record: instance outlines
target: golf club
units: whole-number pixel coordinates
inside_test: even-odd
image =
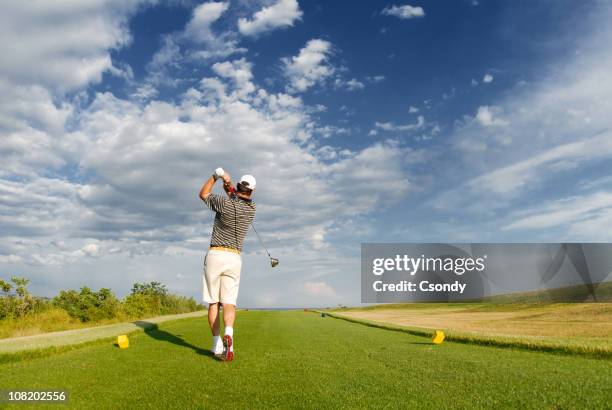
[[[272,257],[265,246],[260,236],[252,223],[251,222],[251,227],[252,227],[262,246],[265,250],[267,254],[270,259],[271,265],[272,268],[276,267],[279,263],[279,260],[275,258]]]

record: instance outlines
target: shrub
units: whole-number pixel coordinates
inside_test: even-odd
[[[198,305],[194,299],[169,293],[165,285],[158,282],[151,282],[149,283],[135,283],[132,288],[132,292],[123,302],[125,314],[131,317],[142,317],[146,315],[174,314],[179,313],[185,313],[197,310],[204,307]]]
[[[142,318],[148,316],[160,315],[162,307],[161,300],[158,296],[140,293],[133,293],[125,298],[122,304],[123,311],[129,318]]]
[[[64,309],[54,307],[49,303],[45,303],[46,308],[42,311],[36,311],[24,317],[17,319],[8,318],[0,321],[0,338],[25,336],[47,332],[63,330],[78,327],[80,320],[71,317]]]
[[[27,290],[27,286],[31,280],[14,276],[10,280],[14,283],[12,284],[0,279],[0,290],[5,294],[0,299],[0,319],[11,318],[20,318],[41,309],[41,306],[45,304],[43,299],[33,297]],[[10,295],[10,291],[14,288],[15,293]]]
[[[198,310],[198,305],[195,300],[191,297],[188,298],[183,296],[175,295],[171,294],[164,297],[163,303],[162,314],[181,313],[185,313],[194,311]]]
[[[65,291],[65,290],[60,291],[60,294],[53,299],[53,305],[64,309],[71,316],[77,318],[82,322],[97,321],[116,317],[119,310],[119,301],[109,288],[102,288],[97,292],[92,291],[89,287],[82,287],[79,292],[72,290]]]

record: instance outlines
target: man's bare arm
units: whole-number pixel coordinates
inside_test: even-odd
[[[205,182],[200,191],[199,196],[203,201],[211,192],[216,180],[215,176],[213,175]]]

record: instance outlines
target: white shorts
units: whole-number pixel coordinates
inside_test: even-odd
[[[205,258],[204,264],[203,285],[203,301],[209,303],[215,303],[219,302],[234,305],[236,305],[239,287],[241,268],[241,255],[236,253],[220,250],[209,250]]]

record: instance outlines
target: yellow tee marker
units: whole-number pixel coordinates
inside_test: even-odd
[[[436,344],[440,344],[444,341],[445,337],[445,336],[444,332],[440,330],[436,330],[434,334],[432,339],[432,343]]]
[[[117,345],[122,349],[127,349],[129,346],[129,340],[127,335],[119,335],[117,339]]]

